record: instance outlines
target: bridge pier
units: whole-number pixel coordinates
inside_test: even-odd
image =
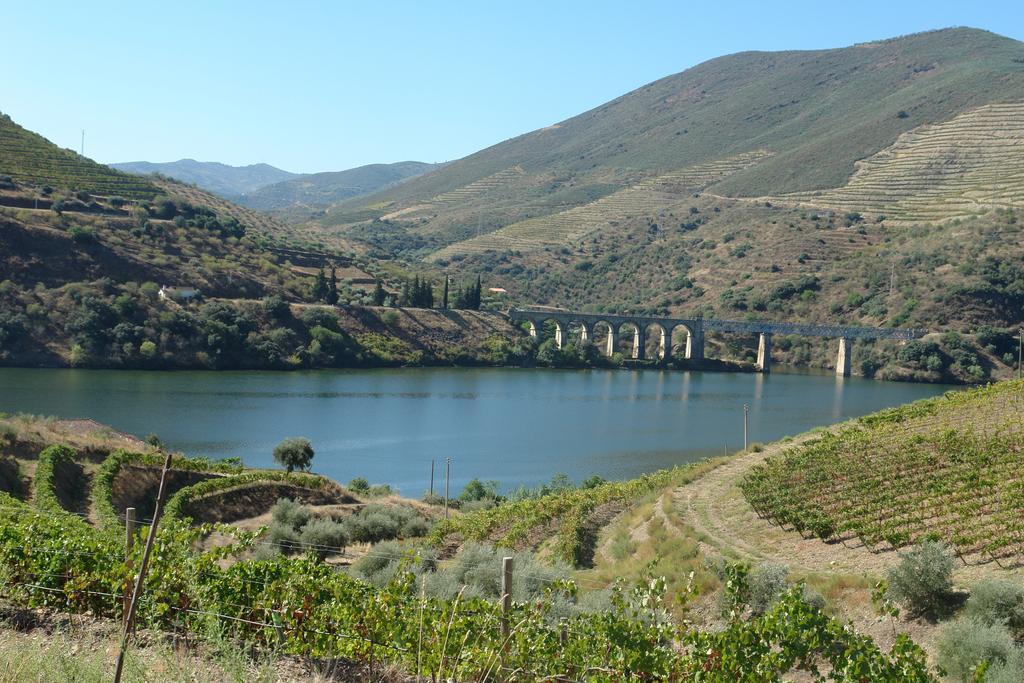
[[[762,332],[759,338],[757,361],[757,368],[763,373],[769,373],[771,362],[771,334]]]
[[[605,355],[610,358],[618,351],[619,335],[618,326],[609,323],[608,328],[608,333],[606,341]]]
[[[671,359],[672,349],[672,332],[662,327],[660,335],[661,339],[659,351],[659,360],[665,361]]]
[[[846,337],[839,338],[839,348],[836,365],[836,372],[837,376],[845,377],[849,377],[851,373],[852,348],[851,339]]]
[[[585,344],[593,340],[593,332],[592,325],[586,322],[582,322],[581,327],[580,338],[581,344]]]
[[[555,323],[556,328],[555,333],[555,341],[556,347],[560,350],[564,348],[569,342],[568,326],[560,321],[556,320]]]
[[[529,336],[535,340],[539,342],[540,338],[540,333],[541,323],[536,321],[531,320],[528,321],[529,325]]]
[[[703,332],[699,332],[692,330],[688,332],[685,350],[685,358],[696,360],[703,360],[704,356],[704,343]]]
[[[633,345],[632,358],[639,360],[645,360],[646,344],[646,339],[645,332],[639,324],[636,324]]]

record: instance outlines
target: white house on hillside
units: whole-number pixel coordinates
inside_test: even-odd
[[[162,286],[159,291],[159,298],[163,300],[184,301],[190,300],[198,296],[199,292],[196,288],[190,287],[180,287]]]

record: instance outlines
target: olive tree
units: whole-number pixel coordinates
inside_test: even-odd
[[[274,461],[285,467],[290,474],[294,469],[308,470],[314,456],[314,449],[308,439],[299,437],[285,438],[273,451]]]

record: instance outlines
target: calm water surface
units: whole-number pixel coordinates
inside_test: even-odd
[[[452,458],[452,487],[456,492],[472,477],[499,481],[502,489],[545,482],[558,472],[579,480],[594,473],[609,478],[623,478],[739,448],[742,444],[742,404],[750,404],[750,441],[767,441],[949,390],[947,386],[879,382],[831,375],[777,372],[772,375],[649,371],[575,371],[444,368],[300,372],[163,372],[0,368],[0,411],[91,418],[136,435],[157,434],[171,447],[193,455],[240,456],[247,465],[271,466],[271,449],[286,436],[307,436],[316,448],[315,470],[344,482],[358,475],[398,487],[406,495],[419,496],[429,485],[431,458],[437,461],[438,481],[442,481],[444,458]]]

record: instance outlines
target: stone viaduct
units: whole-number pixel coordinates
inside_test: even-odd
[[[686,333],[685,358],[697,360],[704,359],[705,332],[721,332],[759,335],[757,366],[760,371],[769,373],[772,341],[773,335],[796,335],[839,339],[836,374],[849,377],[851,369],[852,339],[914,339],[924,335],[923,331],[906,329],[806,324],[763,321],[738,321],[715,319],[683,319],[660,317],[579,313],[559,310],[527,309],[513,309],[507,313],[513,322],[529,324],[531,336],[538,337],[543,324],[550,322],[555,325],[555,342],[559,349],[570,342],[570,326],[577,328],[580,341],[593,341],[595,329],[599,326],[607,328],[605,354],[610,356],[617,350],[623,327],[632,328],[632,359],[645,359],[648,330],[653,327],[658,340],[658,358],[662,359],[672,355],[673,339],[679,329]]]

